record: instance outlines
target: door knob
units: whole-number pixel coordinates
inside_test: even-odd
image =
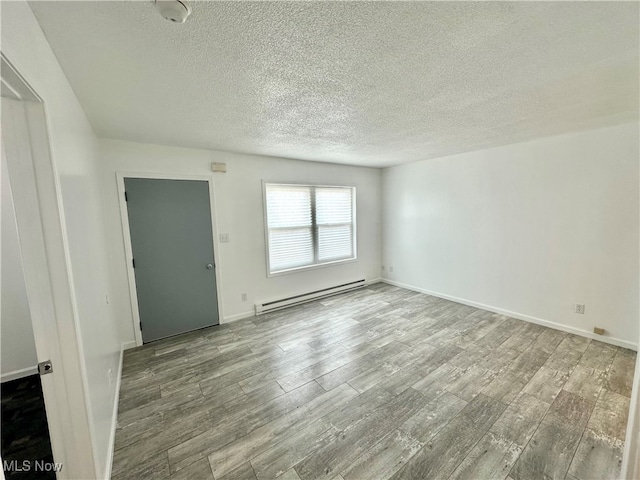
[[[206,267],[208,270],[212,270],[214,266],[213,265],[212,263],[208,263],[206,266]]]

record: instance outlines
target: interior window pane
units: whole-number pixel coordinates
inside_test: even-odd
[[[312,221],[311,208],[311,189],[307,187],[273,185],[266,188],[267,215],[269,228],[311,226]]]
[[[316,220],[318,225],[344,223],[351,223],[352,219],[352,188],[316,188],[315,194],[316,206]]]
[[[270,268],[272,272],[313,264],[314,260],[313,237],[311,227],[307,228],[270,230],[269,234],[269,250]]]
[[[352,229],[351,225],[342,225],[338,226],[318,226],[318,252],[320,261],[327,261],[351,257],[353,254],[353,242]]]

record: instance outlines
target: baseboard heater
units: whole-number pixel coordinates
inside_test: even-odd
[[[367,284],[364,278],[359,280],[319,290],[286,298],[259,304],[255,304],[256,315],[260,315],[292,306],[301,304],[322,298],[357,289],[364,287]]]

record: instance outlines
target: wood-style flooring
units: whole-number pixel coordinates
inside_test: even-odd
[[[38,469],[36,462],[47,464],[53,463],[53,457],[40,376],[36,374],[7,382],[1,384],[1,454],[6,480],[55,480],[56,476],[55,472]]]
[[[447,479],[567,479],[571,480],[616,479],[619,473],[636,352],[385,284],[376,284],[360,290],[300,306],[167,339],[125,352],[113,471],[113,479],[300,479],[304,480]]]

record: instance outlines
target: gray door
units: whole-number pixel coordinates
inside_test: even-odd
[[[141,328],[144,343],[219,323],[217,301],[210,202],[208,182],[203,181],[125,178],[125,186]]]

